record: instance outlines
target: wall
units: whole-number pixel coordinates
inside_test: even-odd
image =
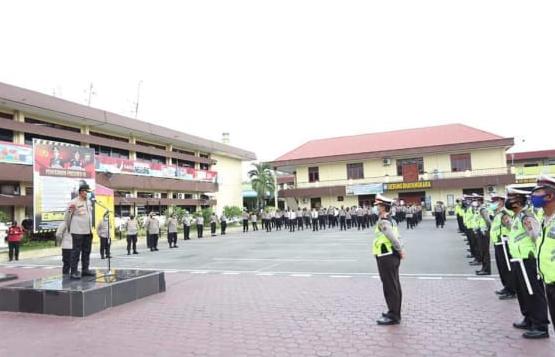
[[[472,151],[471,154],[471,159],[472,169],[475,170],[497,168],[507,167],[506,158],[506,151],[502,148],[498,149],[488,149]]]
[[[241,160],[218,155],[212,155],[211,159],[215,159],[218,163],[211,168],[218,172],[218,191],[214,194],[217,201],[216,211],[220,215],[225,206],[232,206],[243,207],[242,189],[242,162]]]

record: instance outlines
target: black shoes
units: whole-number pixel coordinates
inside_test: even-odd
[[[96,273],[94,271],[88,270],[84,270],[81,275],[82,277],[89,276],[96,276]]]
[[[548,338],[549,336],[549,334],[547,330],[541,330],[534,328],[534,329],[524,332],[522,336],[527,339],[535,339]]]
[[[518,329],[529,330],[531,329],[531,324],[527,321],[525,319],[520,322],[517,322],[513,323],[513,327]]]
[[[495,294],[500,295],[505,295],[509,293],[509,292],[505,286],[503,289],[495,291]]]
[[[378,320],[377,319],[377,324],[383,326],[392,325],[396,325],[400,324],[400,320],[394,319],[391,318],[386,316],[381,316],[383,317]]]
[[[466,256],[467,259],[471,259],[475,257],[474,256],[470,254]]]
[[[73,273],[71,273],[70,278],[70,279],[75,280],[80,280],[81,278],[80,274],[77,272]]]
[[[491,275],[491,272],[483,271],[485,270],[479,270],[481,271],[476,271],[476,275],[482,276],[485,275]]]
[[[507,293],[503,295],[500,295],[499,298],[501,300],[511,300],[516,298],[516,294],[512,293]]]
[[[176,245],[174,245],[174,248],[178,248],[178,246]]]
[[[140,254],[136,251],[134,251],[133,254]]]
[[[127,255],[131,255],[132,254],[128,251]]]
[[[475,266],[481,265],[481,262],[476,261],[472,261],[468,263],[470,264],[468,265]]]

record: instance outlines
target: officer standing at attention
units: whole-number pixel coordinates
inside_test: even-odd
[[[493,194],[491,198],[492,202],[490,208],[493,212],[494,216],[491,224],[490,233],[490,238],[494,246],[495,258],[503,289],[496,291],[496,293],[501,300],[514,299],[516,296],[514,280],[511,269],[510,261],[512,258],[509,252],[508,241],[508,237],[510,233],[510,228],[503,224],[503,217],[507,215],[506,221],[511,218],[508,216],[510,215],[509,211],[505,209],[505,199],[502,195]]]
[[[196,219],[197,234],[197,238],[199,239],[203,238],[204,223],[204,219],[202,214],[199,212]]]
[[[536,263],[536,241],[540,235],[541,228],[533,212],[527,205],[527,196],[530,192],[521,190],[508,186],[505,207],[514,213],[509,239],[509,247],[512,258],[512,266],[516,279],[516,290],[521,312],[524,318],[521,322],[512,324],[516,328],[526,330],[523,334],[523,338],[534,339],[545,338],[549,337],[548,329],[547,306],[544,284],[537,278],[538,272]]]
[[[393,200],[385,197],[378,194],[374,203],[378,205],[379,213],[379,219],[375,231],[375,235],[373,243],[373,254],[376,258],[379,273],[383,286],[384,295],[388,308],[388,312],[383,314],[381,318],[377,321],[377,325],[392,325],[399,324],[401,320],[401,315],[402,293],[399,277],[399,271],[400,261],[405,255],[400,243],[398,231],[396,223],[392,220],[389,214]]]
[[[317,208],[313,208],[311,213],[312,225],[313,231],[318,231],[319,226],[318,224],[318,220],[319,216],[318,215],[318,211],[315,209]]]
[[[249,214],[246,210],[245,209],[242,215],[243,225],[243,233],[244,233],[248,232],[249,228]]]
[[[545,285],[548,305],[552,324],[555,324],[555,218],[555,179],[542,174],[539,178],[531,196],[531,200],[534,207],[543,208],[544,214],[543,216],[542,229],[537,245],[538,268],[540,277]]]
[[[188,212],[189,211],[186,211],[184,216],[183,219],[184,236],[184,240],[189,240],[190,238],[191,218]]]
[[[340,231],[345,230],[346,230],[346,212],[343,206],[342,205],[339,211]]]
[[[482,259],[482,269],[476,272],[477,275],[491,275],[491,268],[490,245],[490,231],[492,220],[491,222],[490,212],[487,205],[483,203],[483,205],[479,207],[479,212],[480,216],[478,226],[478,236],[480,240],[481,253]]]

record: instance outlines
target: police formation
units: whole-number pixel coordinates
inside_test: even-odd
[[[359,230],[364,230],[375,226],[379,219],[379,208],[377,204],[373,206],[334,207],[316,209],[300,208],[296,209],[261,211],[259,213],[245,211],[242,216],[243,228],[243,233],[259,230],[258,223],[260,219],[262,228],[268,232],[286,230],[290,232],[309,230],[315,232],[336,229],[343,231],[354,229]],[[422,209],[420,205],[406,205],[402,202],[398,205],[392,205],[390,216],[398,225],[402,222],[406,222],[407,229],[413,229],[422,221]]]
[[[482,196],[474,194],[457,201],[456,214],[460,233],[464,235],[469,247],[467,257],[474,259],[468,264],[482,268],[475,273],[479,275],[491,275],[490,244],[493,244],[496,264],[503,288],[495,292],[501,300],[517,299],[523,317],[522,321],[513,323],[514,328],[525,330],[522,337],[530,339],[548,338],[548,310],[550,311],[552,324],[555,318],[555,179],[548,176],[541,176],[537,181],[536,187],[531,191],[525,191],[513,186],[507,186],[506,196],[493,194],[487,203]]]

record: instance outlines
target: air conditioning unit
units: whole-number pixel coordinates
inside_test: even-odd
[[[125,198],[134,198],[134,195],[131,193],[126,193],[125,196]]]
[[[383,161],[383,166],[390,166],[391,164],[391,159],[387,158],[384,158]]]
[[[155,192],[153,195],[154,198],[156,198],[160,199],[161,197],[161,193],[159,192]]]
[[[178,193],[178,199],[185,199],[185,194],[183,193]]]
[[[487,191],[488,193],[492,193],[495,192],[495,187],[493,186],[487,186]]]
[[[308,199],[307,198],[303,198],[302,201],[303,204],[307,204],[308,203]]]

